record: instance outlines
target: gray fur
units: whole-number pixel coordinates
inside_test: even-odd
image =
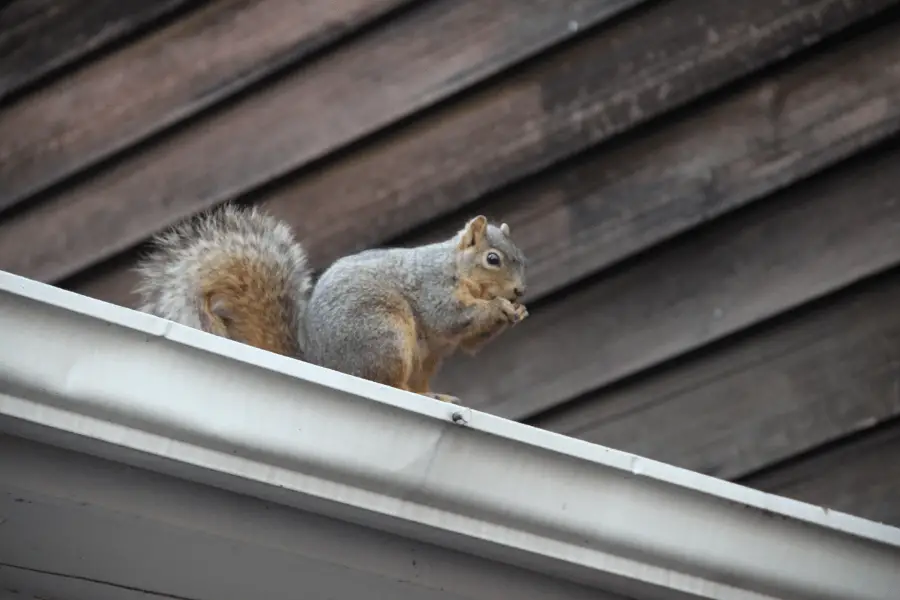
[[[192,327],[201,329],[199,283],[207,272],[222,261],[237,256],[268,262],[281,274],[281,280],[298,306],[297,321],[289,325],[301,333],[302,318],[312,285],[306,254],[301,245],[296,242],[289,226],[254,207],[249,209],[228,204],[181,223],[153,239],[151,252],[141,259],[137,269],[142,281],[135,291],[141,296],[140,310]]]
[[[519,277],[524,280],[526,263],[526,257],[519,247],[513,242],[509,234],[508,224],[504,233],[503,223],[499,228],[493,225],[488,225],[487,232],[487,238],[490,246],[500,251],[517,266],[522,268],[518,270]],[[458,243],[459,238],[465,230],[461,230],[454,239]]]
[[[441,347],[437,340],[441,333],[464,330],[471,323],[472,315],[461,307],[455,295],[458,286],[457,249],[465,228],[450,240],[413,248],[372,249],[339,259],[324,272],[316,284],[308,305],[306,325],[307,341],[307,359],[323,366],[354,375],[375,380],[383,368],[376,359],[392,356],[398,333],[384,317],[383,306],[395,304],[398,293],[408,303],[420,331],[419,343],[429,345],[429,351],[448,356],[456,347]],[[487,239],[490,246],[502,252],[512,263],[524,288],[525,258],[521,251],[499,227],[488,225]]]
[[[380,365],[371,364],[376,357],[391,356],[397,344],[394,337],[398,335],[390,321],[378,317],[385,312],[381,307],[394,305],[398,293],[408,300],[410,307],[423,321],[423,325],[440,330],[447,327],[446,320],[459,311],[451,310],[455,271],[452,241],[412,249],[401,248],[369,250],[337,260],[319,279],[310,299],[306,325],[308,358],[316,363],[361,377],[371,378],[380,376]]]
[[[462,261],[480,261],[480,256],[458,250],[466,229],[446,241],[418,247],[367,250],[335,261],[313,286],[305,252],[295,240],[289,226],[255,208],[245,209],[228,205],[174,227],[154,240],[154,250],[139,263],[141,310],[194,328],[203,329],[200,313],[202,298],[200,283],[229,259],[237,257],[274,265],[279,280],[272,287],[286,286],[287,294],[297,304],[296,321],[285,325],[296,331],[303,360],[353,375],[380,382],[385,376],[386,362],[397,356],[398,336],[403,335],[392,316],[401,311],[414,320],[421,355],[445,357],[454,351],[459,341],[473,324],[492,326],[509,320],[502,303],[474,306],[462,304],[457,296]],[[488,225],[485,231],[487,246],[504,254],[504,283],[524,291],[526,258],[509,236],[509,226]],[[485,342],[499,334],[504,325],[485,338]]]

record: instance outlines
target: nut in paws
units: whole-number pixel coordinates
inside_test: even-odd
[[[528,313],[523,304],[514,303],[504,298],[499,297],[494,301],[499,303],[504,318],[509,322],[513,324],[517,323],[526,317]]]
[[[529,314],[526,308],[523,304],[514,304],[514,309],[513,313],[511,317],[511,321],[515,324],[520,322],[526,318]]]

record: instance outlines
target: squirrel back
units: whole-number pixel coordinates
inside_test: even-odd
[[[228,204],[185,221],[153,239],[151,252],[143,257],[137,267],[141,282],[136,291],[142,299],[141,310],[176,322],[283,355],[301,358],[304,338],[303,324],[307,301],[312,285],[306,254],[287,224],[265,214],[255,207],[247,208]]]

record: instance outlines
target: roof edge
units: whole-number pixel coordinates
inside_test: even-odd
[[[236,491],[266,495],[312,510],[587,583],[610,585],[622,593],[679,594],[686,598],[748,599],[777,598],[888,600],[900,589],[900,529],[773,495],[469,409],[449,405],[263,351],[143,314],[0,271],[0,426],[15,429],[17,424],[32,424],[91,443],[90,452],[123,461],[116,448],[142,453],[156,470],[173,474],[185,464]]]

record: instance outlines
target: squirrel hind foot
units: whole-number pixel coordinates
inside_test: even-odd
[[[440,401],[456,405],[460,405],[460,400],[456,397],[451,395],[431,392],[428,392],[423,395]]]

